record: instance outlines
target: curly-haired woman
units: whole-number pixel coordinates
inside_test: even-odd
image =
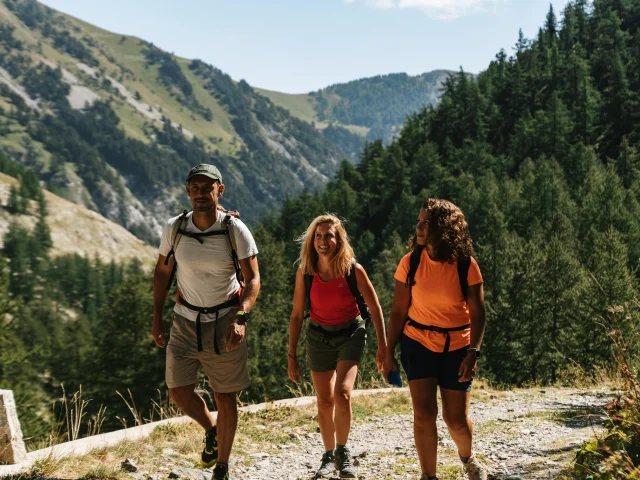
[[[398,368],[394,355],[395,346],[400,340],[402,365],[407,374],[414,412],[414,437],[422,471],[422,480],[436,480],[436,468],[438,438],[436,420],[438,411],[437,390],[439,385],[442,402],[443,418],[457,447],[460,458],[470,479],[487,480],[486,469],[472,453],[472,425],[468,413],[470,393],[485,327],[483,280],[476,260],[472,257],[473,249],[466,221],[461,210],[448,200],[426,199],[419,213],[415,236],[410,243],[411,252],[402,258],[395,274],[395,292],[390,316],[384,374],[387,379],[390,371]]]
[[[333,215],[323,215],[314,219],[300,239],[302,244],[300,254],[291,316],[288,361],[288,377],[297,384],[301,373],[296,353],[304,316],[306,299],[310,301],[310,320],[306,335],[307,362],[310,368],[317,397],[318,420],[325,451],[315,478],[329,477],[337,469],[341,478],[357,478],[347,443],[352,418],[351,403],[351,394],[365,345],[366,335],[366,326],[349,283],[351,269],[355,268],[357,287],[370,309],[378,340],[376,359],[377,366],[381,371],[386,349],[384,323],[381,309],[374,289],[363,267],[355,262],[354,254],[340,219]],[[307,287],[310,281],[310,289],[307,296]]]

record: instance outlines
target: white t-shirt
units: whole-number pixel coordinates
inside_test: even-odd
[[[198,240],[182,235],[175,253],[175,259],[178,265],[176,275],[178,287],[184,299],[193,306],[211,307],[228,301],[241,287],[238,282],[226,235],[216,235],[202,238],[202,245]],[[230,230],[239,260],[256,255],[258,251],[254,240],[249,230],[243,222],[232,216]],[[174,228],[179,216],[170,219],[164,228],[159,249],[159,255],[167,256],[171,249],[171,241]],[[189,232],[206,232],[223,230],[222,220],[227,215],[219,212],[216,222],[207,230],[199,230],[192,221],[192,214],[189,213],[185,228]],[[195,322],[198,313],[176,303],[174,312]],[[215,321],[215,314],[201,314],[201,322]],[[229,308],[218,311],[221,317],[228,312]]]

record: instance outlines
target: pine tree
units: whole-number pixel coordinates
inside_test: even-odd
[[[22,213],[22,203],[19,196],[17,188],[12,184],[10,188],[10,193],[7,207],[10,213],[14,215]]]

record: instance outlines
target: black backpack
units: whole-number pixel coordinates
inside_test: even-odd
[[[360,316],[365,320],[367,327],[371,321],[371,313],[364,299],[357,286],[356,269],[356,262],[353,258],[350,271],[345,277],[349,288],[357,303],[360,312]],[[310,294],[314,275],[304,274],[305,292],[305,309],[306,313],[305,318],[309,317],[309,313],[311,306]]]
[[[213,231],[200,233],[196,232],[190,232],[185,230],[190,211],[184,210],[176,222],[172,233],[171,242],[171,249],[165,259],[164,264],[167,265],[171,256],[174,256],[174,262],[171,274],[166,289],[169,290],[172,286],[177,268],[177,262],[175,259],[175,252],[182,236],[186,236],[194,239],[203,244],[203,237],[221,235],[225,236],[234,265],[237,280],[244,289],[244,279],[236,251],[234,247],[230,232],[232,225],[232,217],[239,217],[238,211],[227,210],[219,208],[218,212],[226,215],[222,221],[223,229],[218,231]]]
[[[470,267],[471,259],[470,257],[464,257],[459,259],[458,258],[457,267],[458,275],[461,289],[465,302],[468,300],[468,272]],[[424,249],[424,245],[416,245],[410,256],[410,265],[405,284],[411,289],[415,283],[415,275],[419,266],[423,249]]]

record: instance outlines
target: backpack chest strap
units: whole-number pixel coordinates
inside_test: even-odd
[[[180,235],[195,239],[201,244],[205,242],[201,239],[205,237],[223,235],[227,235],[229,234],[228,230],[221,230],[206,232],[192,232],[185,229],[178,229],[178,232]]]

